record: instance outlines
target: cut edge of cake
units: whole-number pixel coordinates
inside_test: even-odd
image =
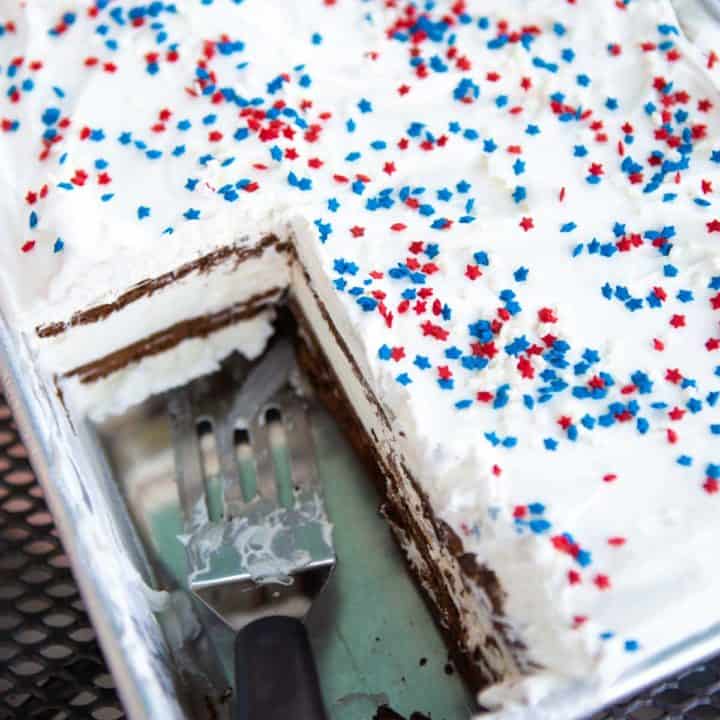
[[[381,510],[405,556],[410,570],[444,638],[454,664],[469,687],[476,693],[495,683],[511,680],[519,675],[518,652],[523,649],[508,636],[500,620],[503,612],[503,593],[493,572],[477,564],[473,555],[465,552],[462,542],[455,532],[434,513],[426,496],[413,479],[406,465],[391,453],[383,455],[374,441],[375,432],[366,430],[307,318],[293,295],[290,299],[290,307],[299,326],[297,344],[300,363],[324,406],[328,409],[363,462],[382,499]],[[391,424],[366,384],[363,389],[372,399],[379,420],[392,433]],[[364,384],[358,372],[357,382]]]
[[[271,334],[276,306],[285,294],[288,282],[289,245],[274,231],[241,237],[152,278],[148,278],[115,293],[114,297],[77,309],[66,318],[36,325],[29,331],[37,363],[47,375],[53,375],[59,394],[73,396],[75,410],[96,419],[119,413],[147,397],[216,370],[221,360],[236,348],[251,360],[261,354]]]
[[[53,375],[57,394],[71,415],[80,411],[95,419],[118,413],[152,395],[214,370],[229,353],[238,350],[251,359],[260,355],[272,334],[276,307],[288,303],[299,329],[297,343],[302,365],[324,404],[328,407],[367,466],[382,497],[382,509],[448,647],[449,653],[468,686],[476,693],[493,684],[517,680],[529,667],[523,656],[523,647],[503,618],[503,592],[494,573],[465,551],[461,539],[434,511],[399,450],[393,421],[377,398],[362,368],[361,349],[351,350],[348,334],[339,329],[301,258],[302,227],[290,227],[286,234],[264,232],[256,245],[226,245],[157,278],[147,279],[120,293],[114,301],[76,311],[68,320],[35,327],[36,343],[57,342],[90,327],[110,332],[106,324],[153,297],[157,302],[181,283],[227,271],[240,283],[248,272],[237,273],[247,261],[274,250],[281,257],[284,269],[271,275],[270,286],[246,299],[221,307],[218,311],[182,319],[108,353]],[[189,292],[199,292],[200,286],[190,285]]]

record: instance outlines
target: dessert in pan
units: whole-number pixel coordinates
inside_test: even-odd
[[[276,307],[287,302],[298,320],[305,364],[326,400],[381,475],[391,523],[467,681],[487,707],[521,708],[574,681],[607,683],[640,660],[716,622],[720,583],[713,567],[720,484],[720,241],[717,55],[681,28],[670,2],[658,0],[464,2],[380,0],[195,0],[139,4],[98,0],[88,5],[5,3],[0,49],[5,95],[2,113],[2,302],[41,371],[71,412],[100,418],[213,370],[233,350],[258,358],[272,334]]]

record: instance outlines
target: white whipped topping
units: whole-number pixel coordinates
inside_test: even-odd
[[[462,7],[449,2],[418,3],[417,58],[411,58],[411,44],[387,33],[405,15],[404,3],[254,0],[160,4],[135,27],[123,3],[113,3],[89,20],[83,8],[59,36],[47,34],[61,19],[54,3],[17,4],[15,31],[0,36],[0,67],[22,97],[2,110],[20,128],[0,133],[0,214],[5,225],[0,296],[31,344],[39,367],[48,374],[96,359],[180,318],[207,313],[247,297],[245,285],[285,285],[289,279],[283,262],[239,270],[226,282],[202,274],[102,323],[75,328],[49,341],[35,337],[34,328],[115,298],[127,288],[225,245],[269,232],[297,236],[298,249],[372,387],[394,420],[398,447],[436,512],[497,575],[506,592],[506,618],[542,672],[515,685],[488,690],[486,702],[531,702],[573,677],[608,682],[646,656],[717,621],[720,583],[713,569],[719,495],[711,493],[718,463],[718,354],[705,347],[720,334],[711,278],[720,275],[716,199],[720,178],[713,154],[720,100],[707,32],[694,45],[681,34],[671,3],[661,0],[583,4],[517,0]],[[144,362],[77,399],[95,409],[120,406],[205,371],[236,346],[257,355],[270,328],[264,316],[242,330],[224,332],[208,355],[198,345],[181,350],[182,373],[172,372],[173,357]],[[72,122],[46,160],[38,160],[49,107]],[[615,380],[604,399],[573,396],[601,371]],[[497,352],[485,368],[466,368],[473,343],[493,341]],[[522,336],[540,352],[525,358],[536,374],[523,378],[513,344]],[[277,100],[278,137],[260,139],[272,130],[269,118],[248,118],[247,106],[268,111]],[[638,402],[625,423],[608,404]],[[663,98],[680,92],[690,97],[673,100],[668,121],[661,118]],[[503,327],[486,339],[478,322],[498,319]],[[569,344],[566,352],[549,353],[548,333]],[[666,258],[651,243],[657,235],[674,245]],[[206,40],[220,43],[198,71]],[[30,205],[25,198],[46,184],[49,194]],[[417,307],[423,288],[433,288],[424,311]],[[449,230],[431,228],[441,217],[453,221]],[[662,134],[677,135],[682,150],[667,144]],[[372,291],[385,292],[383,317]],[[678,368],[678,382],[666,381],[667,370]],[[653,180],[663,161],[670,161],[662,178]],[[11,59],[25,59],[9,77]]]

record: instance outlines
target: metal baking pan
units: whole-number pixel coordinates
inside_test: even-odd
[[[0,379],[26,445],[128,715],[133,720],[179,720],[193,717],[179,700],[177,653],[162,617],[164,599],[151,589],[152,574],[141,544],[125,510],[118,484],[118,472],[142,471],[143,452],[138,451],[129,467],[118,460],[118,449],[146,436],[157,441],[151,403],[124,426],[121,420],[101,438],[95,428],[81,418],[68,418],[52,384],[39,377],[24,341],[0,311]],[[378,705],[387,703],[406,716],[417,710],[438,719],[460,720],[469,716],[473,704],[458,678],[445,673],[446,657],[444,646],[381,519],[375,513],[377,498],[330,420],[325,419],[317,430],[322,474],[328,497],[329,513],[337,525],[336,540],[340,561],[336,581],[312,621],[312,634],[332,720],[369,720]],[[610,686],[597,687],[582,682],[563,688],[537,708],[533,717],[583,718],[720,651],[720,627],[720,622],[640,662]],[[681,23],[685,12],[706,13],[707,23],[720,19],[719,0],[673,0]]]
[[[89,423],[73,417],[74,428],[53,388],[39,379],[20,336],[12,332],[4,318],[0,316],[0,377],[74,572],[127,713],[132,720],[197,718],[178,701],[177,650],[163,625],[163,598],[150,589],[151,573],[142,548],[127,515],[118,489],[119,475],[144,472],[162,453],[164,431],[151,402],[105,427],[102,436]],[[333,720],[369,720],[379,705],[388,704],[406,716],[417,710],[442,720],[461,720],[471,715],[472,702],[458,677],[449,673],[444,646],[410,578],[383,522],[376,514],[377,497],[331,421],[326,418],[316,425],[322,476],[326,486],[330,516],[336,524],[336,542],[340,559],[337,577],[310,624],[324,686],[323,690]],[[537,717],[582,718],[720,651],[720,623],[643,661],[612,685],[600,688],[577,683],[548,698]]]

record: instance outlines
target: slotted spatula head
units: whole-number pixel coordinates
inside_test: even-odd
[[[169,402],[177,480],[185,521],[189,588],[235,630],[266,615],[286,615],[302,619],[329,577],[336,560],[320,485],[311,428],[312,404],[299,390],[299,376],[291,344],[281,340],[255,366],[239,359],[229,366],[224,377],[205,378],[170,393]]]

